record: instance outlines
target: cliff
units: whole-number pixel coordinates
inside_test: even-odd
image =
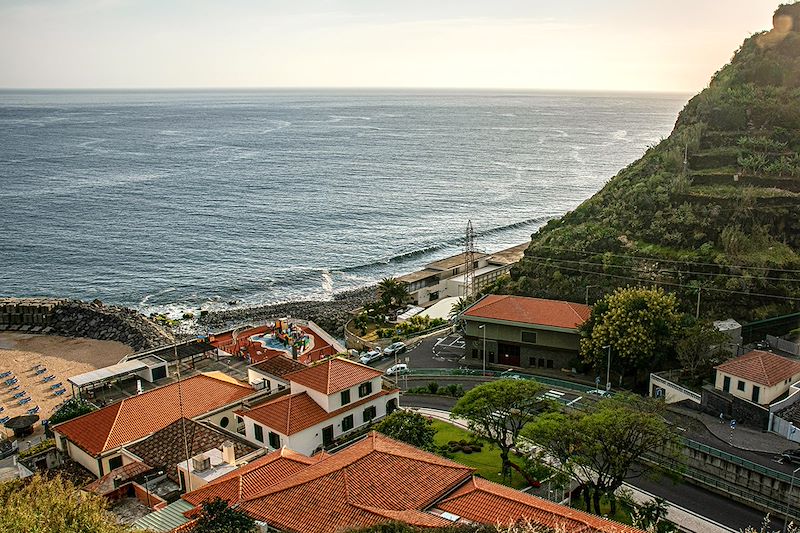
[[[702,316],[730,316],[746,321],[800,309],[800,279],[800,3],[782,5],[775,13],[773,30],[748,37],[729,63],[713,76],[708,87],[690,100],[679,116],[671,135],[613,178],[600,192],[560,219],[552,221],[535,234],[523,260],[512,269],[511,280],[496,290],[527,295],[583,301],[587,294],[592,301],[617,286],[655,283],[678,293],[689,311],[701,291]]]

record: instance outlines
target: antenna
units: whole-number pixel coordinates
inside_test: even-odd
[[[174,352],[174,356],[177,362],[178,393],[179,407],[179,411],[181,423],[181,428],[184,444],[185,459],[187,468],[186,485],[187,483],[186,492],[191,492],[191,473],[189,470],[190,463],[188,439],[186,434],[185,419],[183,410],[180,368],[181,363],[177,349],[177,343],[173,344]]]
[[[471,220],[468,220],[466,231],[464,261],[465,259],[464,298],[470,300],[474,299],[475,293],[475,282],[474,278],[475,270],[474,266],[475,258],[475,232]]]

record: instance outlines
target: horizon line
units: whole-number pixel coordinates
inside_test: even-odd
[[[146,92],[209,91],[278,91],[282,90],[299,91],[428,91],[503,92],[538,92],[599,93],[636,94],[687,95],[696,94],[700,91],[624,89],[618,89],[552,88],[494,87],[394,86],[292,86],[185,86],[163,87],[154,86],[148,87],[0,87],[0,92]]]

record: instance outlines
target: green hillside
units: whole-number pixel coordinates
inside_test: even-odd
[[[687,310],[693,308],[701,286],[701,315],[708,317],[730,316],[746,320],[800,310],[800,3],[779,6],[772,30],[749,37],[727,65],[714,75],[707,89],[692,98],[680,114],[672,134],[618,174],[603,189],[572,212],[551,222],[535,234],[524,258],[512,271],[511,280],[498,289],[511,293],[583,301],[587,288],[592,301],[616,286],[655,283],[678,293]]]

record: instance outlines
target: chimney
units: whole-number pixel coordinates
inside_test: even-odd
[[[236,461],[234,445],[231,441],[225,441],[222,446],[223,458],[224,463],[234,466]]]

